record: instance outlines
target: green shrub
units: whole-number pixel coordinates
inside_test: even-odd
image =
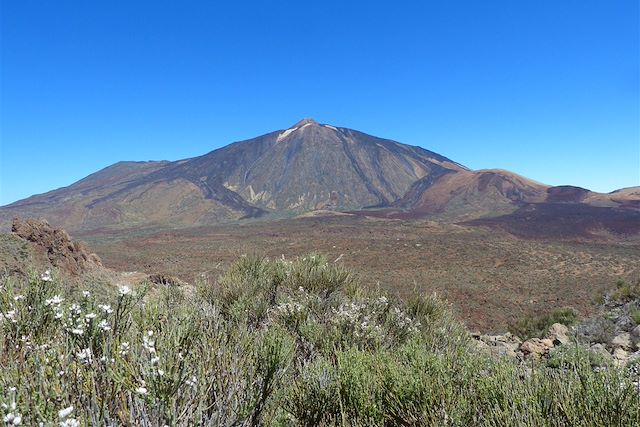
[[[558,347],[552,351],[549,358],[546,362],[546,366],[553,368],[572,369],[586,365],[592,368],[611,366],[611,359],[606,358],[604,355],[591,351],[590,351],[582,346],[573,344],[575,345],[565,345]]]
[[[566,326],[569,326],[575,323],[577,318],[577,313],[571,308],[560,308],[541,316],[525,316],[513,325],[511,326],[510,331],[522,339],[525,340],[532,338],[544,338],[550,326],[556,323],[560,323]]]
[[[431,295],[413,295],[405,302],[359,287],[355,275],[315,255],[289,261],[250,257],[241,258],[215,284],[201,283],[196,294],[173,287],[145,295],[144,290],[115,289],[98,297],[78,291],[68,292],[55,280],[45,281],[36,276],[22,284],[3,283],[0,295],[0,417],[22,416],[22,425],[57,425],[75,420],[82,425],[198,425],[365,426],[437,425],[468,426],[561,426],[638,425],[640,401],[632,373],[607,366],[597,372],[591,355],[576,347],[554,352],[548,365],[523,366],[507,359],[493,359],[476,352],[463,325],[455,320],[446,303]],[[567,313],[549,318],[567,323]]]
[[[628,283],[623,280],[618,280],[616,283],[616,288],[611,294],[611,298],[615,301],[620,303],[624,303],[632,300],[636,300],[640,299],[640,279],[634,283]]]

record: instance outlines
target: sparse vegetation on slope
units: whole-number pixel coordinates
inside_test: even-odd
[[[316,255],[292,260],[243,257],[215,283],[200,283],[196,292],[188,292],[175,285],[164,285],[145,296],[142,290],[122,287],[101,301],[86,293],[67,293],[51,276],[34,277],[27,283],[4,282],[0,294],[0,410],[6,423],[29,425],[177,425],[244,425],[319,426],[341,425],[568,426],[637,425],[640,420],[640,399],[637,378],[627,371],[611,368],[592,370],[588,354],[568,351],[552,368],[543,363],[524,366],[510,360],[493,358],[479,354],[464,327],[455,320],[446,304],[433,296],[415,295],[401,303],[380,292],[364,291],[353,273]]]

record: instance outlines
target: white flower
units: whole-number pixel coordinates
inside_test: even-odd
[[[41,280],[47,282],[51,281],[52,280],[50,270],[46,270],[41,276]]]
[[[3,417],[3,421],[7,424],[12,425],[20,425],[22,420],[21,414],[17,413],[8,413]]]
[[[54,317],[56,318],[54,319],[59,319],[63,317],[63,312],[61,311],[56,311]]]
[[[128,286],[124,285],[120,287],[119,290],[120,295],[123,296],[127,295],[131,293],[131,289]]]
[[[187,385],[192,386],[190,387],[195,387],[197,383],[197,378],[194,376],[192,376],[192,378],[185,381]]]
[[[85,315],[85,318],[90,320],[95,318],[98,316],[94,313],[89,313]]]
[[[159,376],[163,376],[164,374],[164,370],[160,369],[158,369],[158,371],[157,371]]]
[[[151,364],[155,365],[156,364],[160,361],[160,358],[156,356],[157,357],[154,357],[150,360]]]
[[[59,305],[65,300],[59,295],[54,295],[54,297],[45,301],[45,305],[49,306],[50,305]]]
[[[73,418],[70,418],[66,420],[59,423],[59,427],[80,427],[80,422],[77,420]]]
[[[156,352],[155,345],[154,341],[150,340],[149,339],[147,336],[144,336],[143,339],[143,346],[145,350],[152,354]]]
[[[104,304],[99,304],[98,307],[103,310],[103,311],[105,314],[109,314],[113,313],[113,310],[110,305]]]
[[[14,295],[14,300],[17,301],[23,300],[25,298],[24,295],[16,295],[15,297]]]
[[[60,410],[58,414],[59,418],[65,418],[67,417],[73,412],[74,408],[73,406],[70,406],[61,410]]]
[[[17,323],[17,321],[15,318],[16,311],[15,310],[11,310],[9,311],[8,311],[4,314],[0,313],[0,320],[6,319],[12,322],[13,323]]]
[[[136,393],[141,394],[139,395],[144,395],[148,394],[148,391],[145,386],[141,386],[135,389]]]
[[[79,328],[75,328],[71,329],[71,332],[76,335],[83,335],[84,332],[83,329]]]
[[[77,353],[76,355],[80,361],[88,363],[90,363],[92,359],[92,353],[90,348],[86,348]]]
[[[71,310],[76,314],[80,314],[82,310],[81,311],[81,307],[77,304],[76,305],[75,303],[70,306]]]
[[[100,329],[104,331],[108,331],[112,329],[111,328],[107,320],[105,319],[103,319],[98,325]]]
[[[120,346],[120,348],[119,352],[121,356],[124,356],[128,354],[130,350],[130,344],[127,342],[122,342]]]
[[[89,298],[91,295],[92,294],[88,291],[83,291],[82,293],[84,298]]]

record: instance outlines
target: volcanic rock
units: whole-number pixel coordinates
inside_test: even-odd
[[[62,229],[53,227],[45,220],[15,218],[12,227],[12,233],[22,239],[33,243],[46,253],[48,259],[52,265],[72,275],[76,275],[96,267],[102,267],[102,263],[99,257],[95,254],[90,252],[88,248],[84,243],[72,240],[68,233]]]

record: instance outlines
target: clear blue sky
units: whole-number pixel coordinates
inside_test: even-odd
[[[321,122],[348,127],[436,151],[474,169],[500,167],[552,185],[571,184],[602,191],[640,184],[640,103],[639,1],[574,1],[344,1],[291,2],[281,1],[55,1],[1,0],[1,61],[0,205],[66,185],[119,160],[177,159],[200,155],[231,142],[287,127],[307,115]]]

